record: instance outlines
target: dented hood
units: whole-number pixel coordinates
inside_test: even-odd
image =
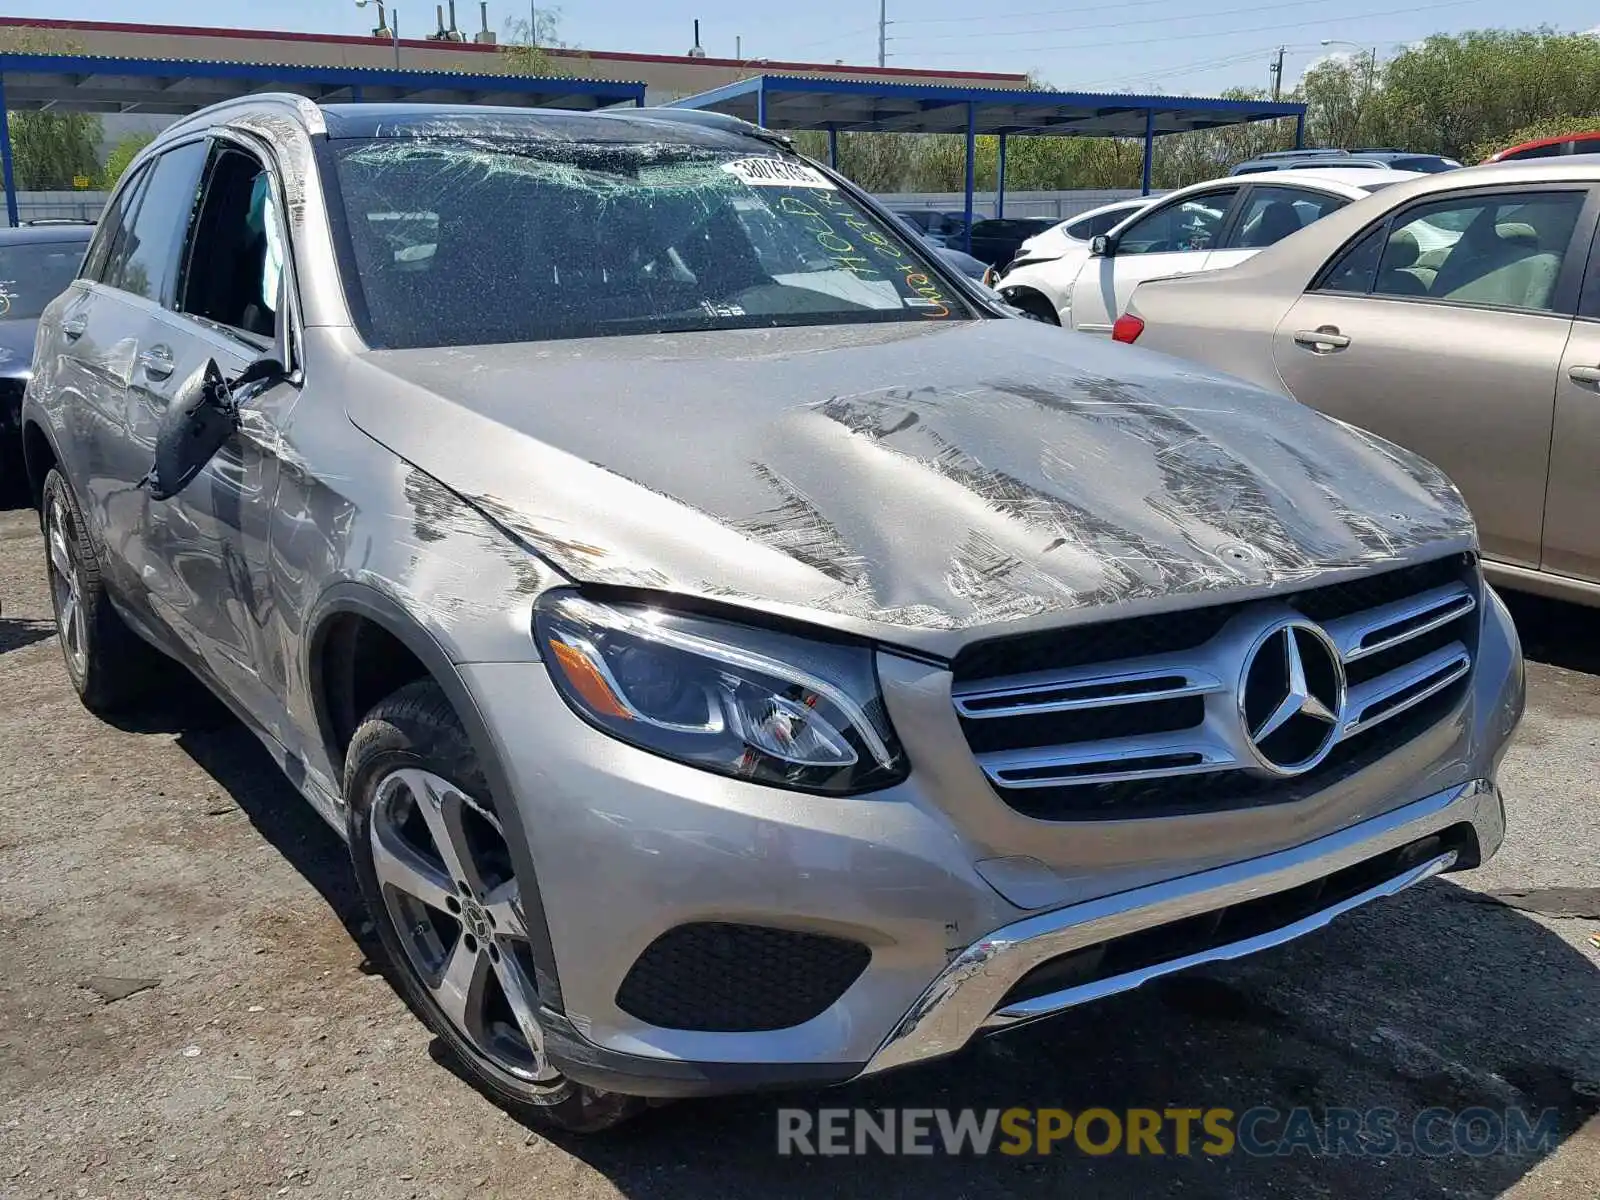
[[[1473,546],[1473,524],[1452,484],[1424,460],[1292,402],[1168,358],[1016,319],[713,333],[368,353],[355,359],[346,396],[357,426],[474,504],[574,580],[681,592],[779,611],[942,655],[975,638],[1066,620],[1103,619],[1108,604],[1131,613],[1211,602]]]

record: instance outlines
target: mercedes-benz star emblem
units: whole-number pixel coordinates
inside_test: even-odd
[[[1273,775],[1288,776],[1300,774],[1318,765],[1338,740],[1346,699],[1346,680],[1340,655],[1334,643],[1320,627],[1303,619],[1285,618],[1265,631],[1247,653],[1238,688],[1239,710],[1248,743],[1260,767]]]

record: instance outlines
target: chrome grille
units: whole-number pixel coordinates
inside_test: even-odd
[[[1113,818],[1167,812],[1294,799],[1414,738],[1458,699],[1472,666],[1481,584],[1474,560],[1456,557],[1267,600],[1065,631],[1065,653],[1035,635],[1027,635],[1046,665],[1020,673],[976,678],[957,660],[953,696],[960,723],[981,768],[1004,799],[1029,815],[1060,819]],[[1238,685],[1253,643],[1274,620],[1314,619],[1336,650],[1349,688],[1325,758],[1306,773],[1283,776],[1264,770],[1242,718]],[[1162,646],[1157,652],[1094,660],[1084,651],[1098,642],[1108,648]],[[975,660],[987,665],[1010,659],[1016,648],[993,644],[980,648]]]

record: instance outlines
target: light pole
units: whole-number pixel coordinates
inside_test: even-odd
[[[1355,42],[1333,39],[1322,39],[1320,43],[1323,47],[1340,46],[1347,46],[1365,55],[1363,91],[1355,113],[1354,128],[1351,132],[1351,140],[1359,143],[1366,109],[1373,89],[1376,54],[1376,47],[1369,49]]]
[[[376,0],[378,12],[378,28],[377,32],[381,33],[387,25],[392,38],[396,70],[401,68],[401,51],[398,30],[398,7],[389,7],[386,20],[386,10],[383,0]],[[360,9],[366,8],[370,0],[354,0],[356,7]]]
[[[1346,46],[1354,49],[1360,54],[1365,54],[1364,81],[1365,85],[1363,99],[1370,94],[1373,84],[1373,75],[1375,70],[1376,52],[1376,47],[1369,48],[1355,42],[1336,39],[1322,39],[1319,44],[1324,47],[1337,46]]]

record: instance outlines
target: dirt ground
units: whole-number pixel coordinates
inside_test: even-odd
[[[599,1141],[548,1137],[518,1124],[462,1083],[367,958],[373,948],[339,842],[300,801],[251,737],[213,702],[187,694],[114,728],[88,717],[70,693],[49,619],[38,534],[30,513],[0,513],[0,1176],[0,1197],[558,1197],[940,1196],[1317,1197],[1600,1197],[1600,954],[1587,940],[1600,930],[1600,616],[1531,599],[1516,604],[1532,659],[1530,713],[1503,774],[1512,823],[1506,850],[1483,870],[1432,882],[1264,957],[1169,981],[976,1046],[957,1059],[820,1096],[739,1098],[670,1105]],[[1408,1118],[1429,1106],[1558,1109],[1559,1146],[1527,1157],[1140,1157],[779,1159],[775,1110],[782,1105],[1001,1107],[1388,1107]]]

